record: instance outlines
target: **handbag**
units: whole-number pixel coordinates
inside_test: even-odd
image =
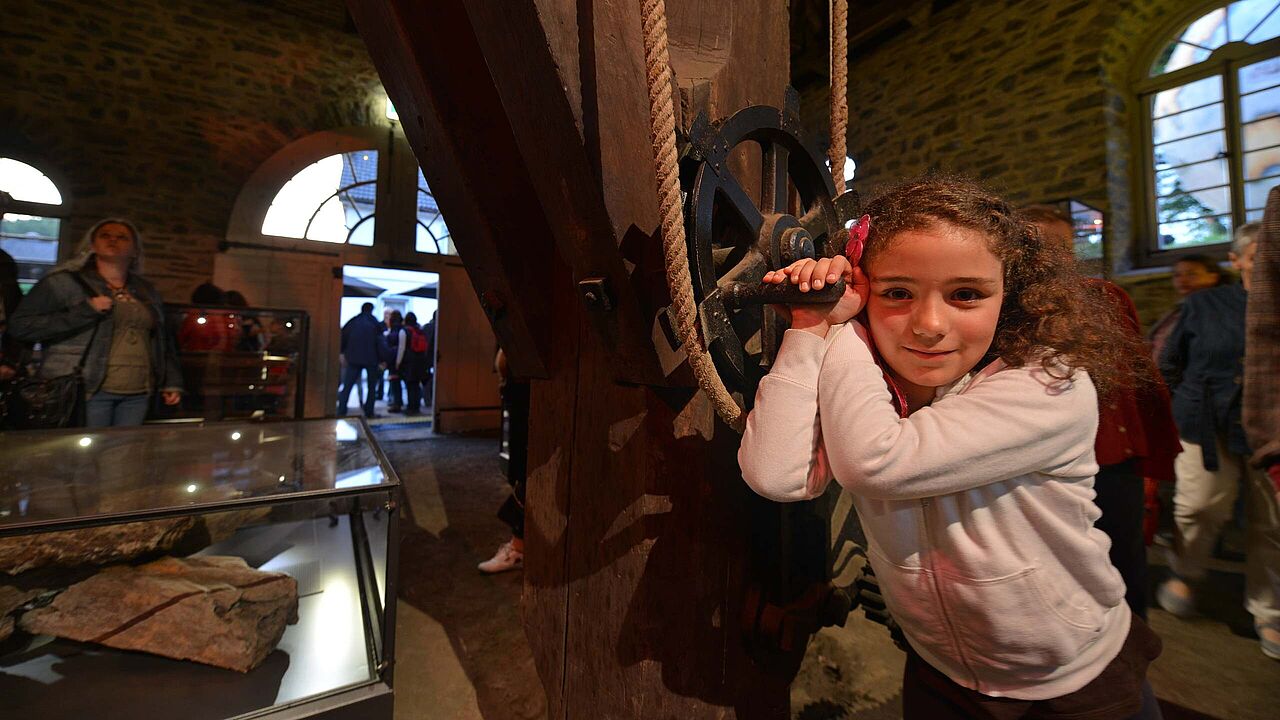
[[[0,383],[0,427],[7,430],[25,430],[54,429],[82,425],[85,401],[84,365],[103,319],[99,317],[77,364],[70,374],[52,378],[24,377]],[[93,294],[91,289],[77,274],[71,273],[90,298]]]

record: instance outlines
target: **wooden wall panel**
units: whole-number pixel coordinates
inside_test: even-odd
[[[500,424],[500,403],[497,375],[492,371],[496,341],[488,321],[477,299],[464,269],[458,265],[449,265],[441,268],[439,278],[439,304],[437,324],[437,343],[434,427],[437,432],[448,433],[498,428]]]

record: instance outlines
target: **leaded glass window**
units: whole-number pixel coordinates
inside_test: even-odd
[[[265,216],[261,230],[264,235],[312,240],[322,242],[369,246],[373,245],[377,189],[378,154],[376,150],[368,149],[327,156],[301,170],[279,190]]]
[[[1149,80],[1142,84],[1142,100],[1149,131],[1150,150],[1146,157],[1149,219],[1154,238],[1151,249],[1158,252],[1226,243],[1238,225],[1260,218],[1268,191],[1280,181],[1280,56],[1280,1],[1240,0],[1205,13],[1178,32],[1158,54],[1151,67]]]

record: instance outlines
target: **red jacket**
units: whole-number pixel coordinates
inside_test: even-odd
[[[1165,481],[1174,481],[1173,460],[1182,450],[1177,429],[1173,419],[1167,387],[1157,375],[1135,389],[1129,388],[1116,390],[1099,399],[1099,427],[1095,442],[1096,461],[1101,465],[1116,464],[1135,459],[1138,473],[1145,477]],[[1089,283],[1103,291],[1135,337],[1142,337],[1136,309],[1128,294],[1116,284],[1103,280],[1090,279]]]

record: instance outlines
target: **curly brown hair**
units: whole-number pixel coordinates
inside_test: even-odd
[[[1037,360],[1047,373],[1059,379],[1070,378],[1078,368],[1087,371],[1102,395],[1118,387],[1132,387],[1135,379],[1150,376],[1140,364],[1150,359],[1140,336],[1125,327],[1118,308],[1104,294],[1100,283],[1087,281],[1078,270],[1069,246],[1044,240],[1038,227],[996,194],[968,178],[932,175],[906,181],[878,196],[864,210],[871,216],[863,263],[886,250],[900,233],[945,223],[976,231],[988,238],[989,249],[1004,265],[1004,295],[997,327],[988,358],[999,358],[1015,368]]]

